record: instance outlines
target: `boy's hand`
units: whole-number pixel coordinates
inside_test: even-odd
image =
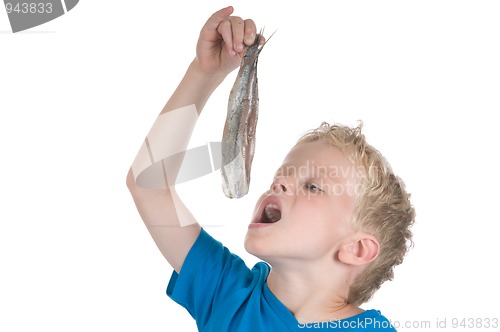
[[[202,72],[209,75],[220,75],[225,76],[240,65],[243,52],[245,45],[251,45],[255,41],[256,33],[256,26],[253,20],[250,19],[244,20],[240,17],[234,16],[230,16],[234,11],[233,7],[229,6],[214,13],[207,21],[201,30],[196,50],[196,57],[195,61]]]

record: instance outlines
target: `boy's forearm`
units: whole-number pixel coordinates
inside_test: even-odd
[[[225,76],[221,75],[217,76],[205,74],[199,67],[196,58],[190,65],[179,85],[161,112],[162,114],[188,105],[195,105],[199,115],[210,96],[220,83],[224,80]]]
[[[189,67],[184,77],[156,120],[139,151],[127,177],[127,184],[142,218],[159,249],[178,273],[189,250],[200,232],[200,227],[194,217],[176,194],[175,189],[175,181],[186,149],[198,116],[211,94],[222,81],[224,77],[220,76],[216,77],[204,74],[197,66],[194,60]]]
[[[189,67],[184,77],[154,123],[141,148],[132,166],[132,171],[136,184],[144,188],[172,190],[183,159],[184,153],[187,147],[199,115],[206,102],[214,90],[222,81],[224,77],[204,74],[198,67],[195,59]]]

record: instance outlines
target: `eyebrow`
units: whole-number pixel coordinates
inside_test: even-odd
[[[297,166],[289,164],[283,164],[275,173],[275,177],[276,175],[287,176],[294,176],[298,174],[299,176],[304,175],[311,178],[318,177],[322,177],[329,178],[333,180],[337,180],[340,178],[340,174],[345,174],[345,172],[339,172],[338,167],[324,166],[319,166],[312,164],[308,163],[304,165]],[[308,173],[303,174],[305,170]]]
[[[342,177],[340,176],[341,172],[339,172],[338,167],[324,166],[317,166],[313,165],[312,168],[312,177],[319,177],[329,179],[337,183]]]

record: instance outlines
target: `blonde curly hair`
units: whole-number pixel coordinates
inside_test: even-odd
[[[329,144],[338,148],[348,160],[352,162],[357,169],[361,169],[357,180],[360,188],[355,194],[355,214],[353,218],[353,229],[369,233],[376,237],[379,242],[380,250],[378,257],[367,265],[356,278],[350,287],[347,300],[349,304],[358,305],[367,302],[385,281],[394,279],[394,267],[401,264],[409,248],[413,246],[411,227],[415,218],[415,212],[410,200],[410,195],[405,189],[403,181],[394,174],[389,164],[379,151],[367,143],[365,137],[362,133],[362,122],[355,128],[336,124],[332,125],[324,122],[317,128],[305,134],[298,140],[297,144],[319,141]]]

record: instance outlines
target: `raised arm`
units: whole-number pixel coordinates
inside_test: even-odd
[[[239,66],[245,44],[250,45],[255,41],[256,29],[253,20],[244,20],[239,17],[230,16],[233,11],[233,7],[227,7],[213,14],[207,21],[201,30],[196,49],[196,55],[179,85],[164,107],[147,136],[127,176],[127,183],[140,215],[159,249],[175,270],[179,272],[190,249],[200,232],[200,226],[176,193],[174,183],[182,161],[182,154],[177,153],[185,151],[198,116],[211,94],[230,72]]]

